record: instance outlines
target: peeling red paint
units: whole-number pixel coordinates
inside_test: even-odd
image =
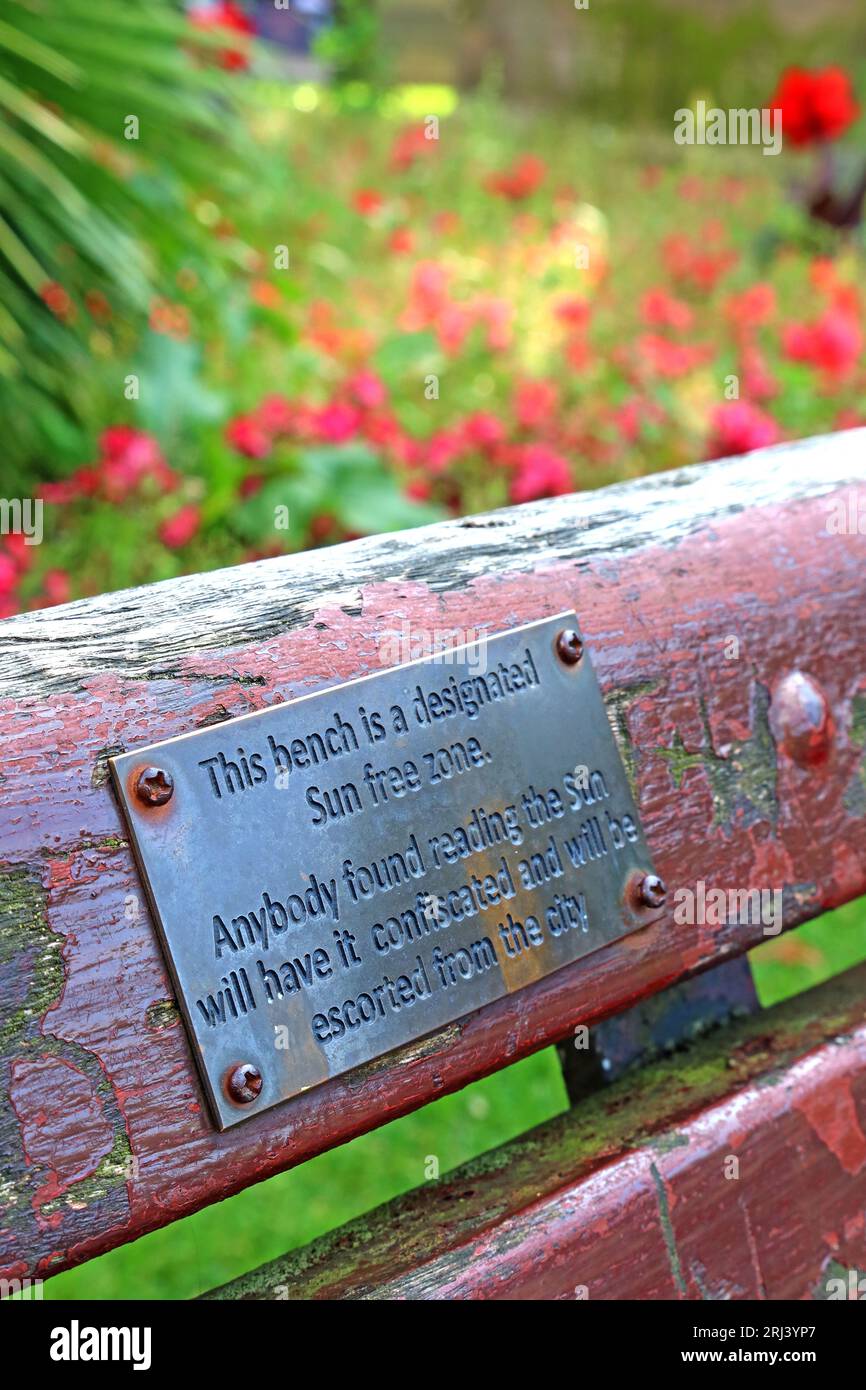
[[[63,1205],[52,1247],[67,1264],[193,1211],[384,1122],[614,1012],[692,972],[763,940],[761,926],[693,927],[666,919],[467,1019],[443,1049],[403,1067],[398,1056],[359,1081],[342,1077],[221,1136],[210,1126],[183,1028],[148,1028],[147,1010],[173,995],[113,794],[93,772],[105,748],[142,745],[188,732],[210,717],[218,703],[232,717],[379,669],[385,635],[404,622],[421,629],[496,630],[574,607],[635,777],[639,806],[657,869],[673,891],[700,880],[742,888],[815,885],[805,900],[786,893],[786,926],[866,892],[866,820],[845,792],[861,776],[864,752],[848,735],[851,699],[866,686],[866,617],[862,538],[824,533],[826,499],[744,511],[680,542],[489,576],[440,592],[417,580],[369,583],[352,613],[325,603],[306,624],[247,645],[181,654],[166,677],[136,679],[96,672],[77,691],[0,701],[0,746],[5,776],[0,821],[4,866],[30,870],[45,887],[47,927],[63,940],[64,988],[36,1025],[59,1046],[91,1059],[109,1084],[122,1136],[139,1165],[114,1205],[75,1216]],[[836,728],[832,758],[815,767],[775,758],[768,720],[770,690],[802,661],[805,611],[811,628],[833,633],[833,640],[810,648],[809,671],[824,693]],[[98,1119],[75,1062],[55,1063],[55,1089],[38,1102],[50,1125],[38,1125],[35,1106],[16,1142],[28,1151],[66,1115],[71,1131],[57,1138],[51,1167],[61,1188],[99,1166],[112,1122]],[[43,1179],[16,1152],[31,1201],[42,1196]],[[860,1162],[862,1135],[842,1142],[847,1163]],[[739,660],[725,658],[724,639],[733,632],[741,643]],[[142,899],[138,919],[125,911],[130,893]],[[0,1266],[14,1251],[0,1232]],[[3,969],[34,968],[23,955]],[[6,1063],[30,1065],[15,1053]]]
[[[60,1196],[73,1184],[94,1173],[102,1159],[113,1147],[113,1129],[104,1114],[102,1104],[89,1078],[67,1061],[48,1055],[14,1062],[11,1071],[10,1100],[18,1120],[26,1162],[47,1176],[34,1193],[34,1206],[40,1207]],[[58,1107],[57,1098],[63,1096],[63,1105]]]
[[[808,1024],[787,1005],[737,1027],[761,1040],[761,1048],[719,1037],[722,1054],[750,1059],[708,1082],[699,1062],[690,1073],[688,1056],[670,1061],[653,1073],[655,1096],[649,1115],[632,1076],[502,1151],[495,1166],[480,1160],[419,1191],[397,1200],[345,1228],[337,1245],[325,1238],[227,1286],[227,1297],[274,1297],[273,1285],[287,1286],[293,1299],[381,1298],[571,1300],[585,1287],[589,1299],[785,1299],[814,1297],[830,1256],[855,1269],[865,1261],[862,1178],[841,1165],[833,1148],[852,1116],[845,1101],[829,1115],[821,1107],[827,1093],[849,1097],[855,1113],[866,1104],[866,968],[860,967],[846,984],[845,1042],[821,1032],[821,1010],[834,1007],[836,983],[815,992],[815,1016]],[[598,1111],[615,1096],[619,1125],[587,1152],[586,1137],[598,1133]],[[738,1178],[727,1174],[725,1160],[733,1151],[740,1161]],[[785,1085],[767,1085],[781,1065]],[[792,1057],[788,1050],[799,1035],[801,1051]],[[815,1133],[816,1112],[824,1131]]]
[[[848,1080],[841,1078],[834,1085],[808,1095],[796,1103],[821,1141],[831,1150],[846,1171],[853,1176],[859,1173],[866,1163],[866,1141]]]

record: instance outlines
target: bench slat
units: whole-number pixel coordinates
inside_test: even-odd
[[[205,1296],[216,1299],[788,1299],[841,1294],[826,1282],[866,1266],[863,1194],[866,1153],[866,966],[709,1039],[659,1064],[635,1071],[559,1118],[305,1247]]]

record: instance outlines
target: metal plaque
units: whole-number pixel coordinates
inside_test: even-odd
[[[663,901],[596,678],[572,613],[517,628],[111,759],[112,773],[211,1107],[221,1129],[395,1049],[530,983],[656,919]]]

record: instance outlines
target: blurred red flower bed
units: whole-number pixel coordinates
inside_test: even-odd
[[[677,150],[669,139],[648,159],[624,133],[608,151],[543,119],[532,129],[468,108],[438,122],[291,110],[262,124],[270,171],[255,207],[199,207],[216,241],[229,247],[238,271],[223,296],[209,297],[200,268],[185,266],[151,309],[149,327],[133,342],[111,339],[111,305],[71,301],[62,285],[46,285],[42,298],[50,314],[90,314],[110,373],[136,382],[118,409],[116,383],[96,398],[92,455],[37,487],[46,510],[46,546],[31,547],[0,537],[0,614],[98,590],[556,494],[860,423],[864,395],[862,257],[857,241],[816,225],[786,197],[784,161],[763,161],[758,151]],[[773,99],[783,112],[785,138],[794,146],[836,138],[858,113],[844,72],[786,73]]]

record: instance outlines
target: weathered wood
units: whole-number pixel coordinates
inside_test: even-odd
[[[658,869],[672,885],[783,888],[787,927],[866,891],[866,626],[864,536],[827,530],[832,506],[866,505],[864,430],[589,494],[110,596],[9,620],[0,626],[0,1053],[1,1271],[50,1273],[227,1195],[488,1073],[760,939],[761,926],[690,926],[671,917],[446,1029],[221,1135],[211,1127],[106,773],[106,756],[364,674],[394,660],[393,633],[473,635],[575,607],[580,614]]]
[[[0,623],[0,693],[24,698],[62,691],[77,692],[92,678],[199,681],[204,685],[277,683],[295,695],[380,667],[376,639],[405,620],[440,628],[509,623],[509,595],[497,603],[490,585],[501,577],[564,563],[572,581],[607,558],[616,567],[634,550],[681,547],[694,535],[711,543],[713,526],[761,508],[785,508],[865,483],[866,428],[798,442],[732,459],[653,475],[633,482],[315,551],[158,583],[17,616]],[[308,629],[307,644],[293,648],[297,671],[273,671],[279,649],[268,645],[269,640]],[[540,587],[518,611],[551,612]],[[601,596],[592,594],[606,573],[603,567],[595,584],[581,586],[586,608]],[[746,572],[756,567],[745,543],[737,559]],[[469,607],[447,597],[467,590],[477,602]],[[817,511],[821,532],[833,501]],[[349,652],[341,651],[340,638],[354,644]],[[319,659],[311,664],[305,660],[312,647]],[[208,657],[200,668],[195,662],[199,652]]]
[[[662,1063],[633,1072],[555,1121],[206,1296],[217,1299],[779,1299],[828,1297],[827,1281],[865,1266],[864,1178],[866,1171],[866,966],[844,977],[702,1042]]]

